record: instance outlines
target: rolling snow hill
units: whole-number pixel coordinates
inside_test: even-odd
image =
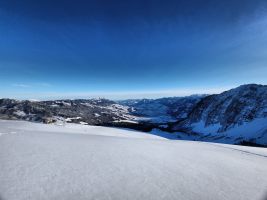
[[[121,129],[71,124],[61,126],[54,124],[43,124],[21,121],[9,121],[1,120],[0,128],[0,200],[72,200],[97,199],[102,200],[114,199],[118,200],[145,199],[157,200],[162,199],[197,200],[264,200],[267,196],[267,149],[263,148],[248,147],[188,141],[171,140],[145,133]]]

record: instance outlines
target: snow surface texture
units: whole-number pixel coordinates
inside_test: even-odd
[[[149,134],[121,129],[69,124],[62,126],[41,124],[18,121],[0,121],[0,200],[65,200],[112,199],[116,200],[141,199],[149,199],[154,200],[158,199],[201,200],[265,200],[267,193],[267,149],[188,141],[169,140]]]

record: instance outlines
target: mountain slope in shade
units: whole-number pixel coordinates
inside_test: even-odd
[[[111,128],[69,124],[62,126],[33,123],[22,121],[0,121],[0,194],[1,200],[26,200],[30,199],[57,200],[75,199],[76,200],[93,199],[106,200],[110,199],[125,200],[145,199],[150,200],[171,200],[175,199],[184,200],[252,200],[265,200],[267,184],[266,178],[267,170],[267,149],[187,141],[169,140],[140,132]]]
[[[201,138],[209,141],[213,139],[224,140],[235,140],[235,142],[239,142],[243,140],[247,140],[254,141],[261,144],[267,144],[267,86],[252,84],[247,85],[243,85],[237,88],[215,95],[211,95],[204,98],[197,104],[187,118],[177,123],[173,126],[173,130],[178,130],[193,134],[196,134],[196,138]]]
[[[140,99],[128,100],[118,101],[119,104],[127,106],[131,108],[130,113],[131,114],[135,116],[139,116],[143,117],[143,121],[144,120],[157,123],[158,122],[162,123],[167,122],[173,122],[186,118],[187,116],[198,102],[206,95],[191,95],[193,96],[179,97],[170,97],[155,99]]]

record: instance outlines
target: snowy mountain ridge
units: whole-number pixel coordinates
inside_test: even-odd
[[[0,99],[0,119],[16,119],[49,123],[54,123],[60,121],[60,123],[76,123],[92,125],[112,126],[137,129],[138,130],[158,132],[165,132],[164,135],[169,134],[171,138],[209,141],[227,143],[242,143],[243,141],[267,145],[267,85],[248,84],[224,92],[220,94],[210,95],[196,95],[185,97],[169,97],[157,99],[138,99],[117,101],[113,101],[106,99],[88,99],[66,100],[44,101],[21,101],[10,99]]]
[[[130,122],[161,123],[174,122],[181,118],[184,118],[193,107],[201,98],[200,96],[191,96],[187,97],[171,97],[153,100],[149,99],[131,100],[117,101],[117,102],[106,99],[88,99],[66,100],[42,101],[22,101],[11,99],[0,99],[0,119],[20,119],[29,121],[52,122],[60,118],[74,123],[84,122],[91,125],[101,125],[113,122]]]
[[[267,86],[264,85],[248,84],[224,92],[220,94],[208,96],[202,99],[197,104],[190,113],[187,118],[174,124],[172,128],[174,130],[178,130],[197,135],[206,140],[213,140],[212,137],[220,137],[219,140],[227,140],[235,139],[235,142],[245,140],[249,140],[256,143],[267,144]]]

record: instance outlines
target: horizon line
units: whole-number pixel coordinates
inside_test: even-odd
[[[116,100],[139,99],[155,99],[169,97],[184,97],[198,95],[207,95],[218,94],[223,92],[240,86],[241,85],[237,86],[220,87],[208,88],[199,88],[191,89],[187,88],[181,89],[161,90],[157,91],[123,91],[109,92],[105,91],[93,92],[27,92],[29,93],[23,92],[9,95],[5,96],[0,96],[1,99],[8,98],[6,99],[27,100],[45,101],[54,100],[64,100],[87,99],[105,99]],[[250,85],[248,84],[242,84],[245,85]]]

